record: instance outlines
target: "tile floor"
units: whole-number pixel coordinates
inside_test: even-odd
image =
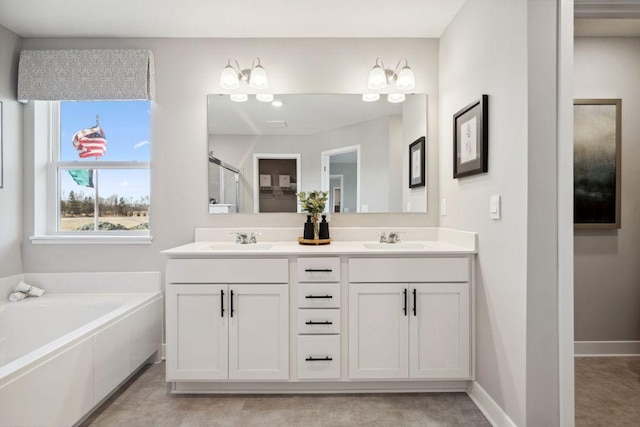
[[[151,426],[155,427],[192,426],[284,426],[288,427],[341,426],[391,426],[395,427],[424,426],[490,426],[488,422],[465,393],[386,394],[314,395],[237,396],[197,395],[170,396],[164,378],[164,362],[149,367],[130,381],[86,420],[81,426]]]
[[[627,427],[640,427],[640,357],[576,357],[575,362],[576,414],[576,427]]]

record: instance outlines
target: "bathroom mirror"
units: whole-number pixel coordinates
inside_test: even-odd
[[[376,102],[363,102],[360,94],[300,94],[276,95],[274,100],[281,103],[260,102],[251,94],[248,101],[240,103],[231,101],[228,95],[208,94],[209,213],[300,212],[295,192],[320,190],[329,191],[326,211],[334,213],[367,213],[426,212],[426,187],[409,188],[409,145],[427,134],[427,94],[411,94],[401,103],[389,103],[384,95]]]

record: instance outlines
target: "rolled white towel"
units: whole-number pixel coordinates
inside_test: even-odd
[[[9,300],[12,302],[16,302],[21,300],[27,297],[27,294],[26,294],[22,292],[15,292],[11,294],[10,293]]]
[[[29,296],[33,296],[37,297],[42,296],[45,292],[44,290],[35,286],[29,285],[24,282],[25,281],[20,281],[20,282],[14,291],[21,292],[28,294]]]

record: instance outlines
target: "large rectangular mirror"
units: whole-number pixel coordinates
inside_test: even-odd
[[[409,94],[403,103],[391,103],[382,98],[375,102],[363,102],[361,95],[343,94],[295,94],[274,96],[281,103],[261,102],[252,97],[241,103],[231,101],[229,95],[208,95],[209,205],[210,213],[300,212],[295,193],[301,191],[323,190],[330,192],[326,211],[334,213],[367,213],[426,212],[426,187],[409,188],[409,145],[427,134],[427,94]],[[425,149],[418,160],[426,162]]]

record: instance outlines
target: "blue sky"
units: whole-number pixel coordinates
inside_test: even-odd
[[[61,102],[61,161],[84,161],[95,162],[94,158],[80,159],[77,150],[73,147],[72,138],[77,131],[94,126],[96,122],[96,115],[100,116],[100,125],[105,133],[107,142],[106,154],[98,161],[150,161],[150,101],[103,101],[97,102],[83,101],[81,102]],[[135,201],[142,196],[149,195],[149,170],[110,170],[101,172],[99,183],[100,197],[108,197],[115,194],[128,200],[132,197]],[[61,183],[64,198],[71,189],[75,192],[82,191],[86,196],[93,195],[93,189],[78,186],[67,173],[61,173]]]

